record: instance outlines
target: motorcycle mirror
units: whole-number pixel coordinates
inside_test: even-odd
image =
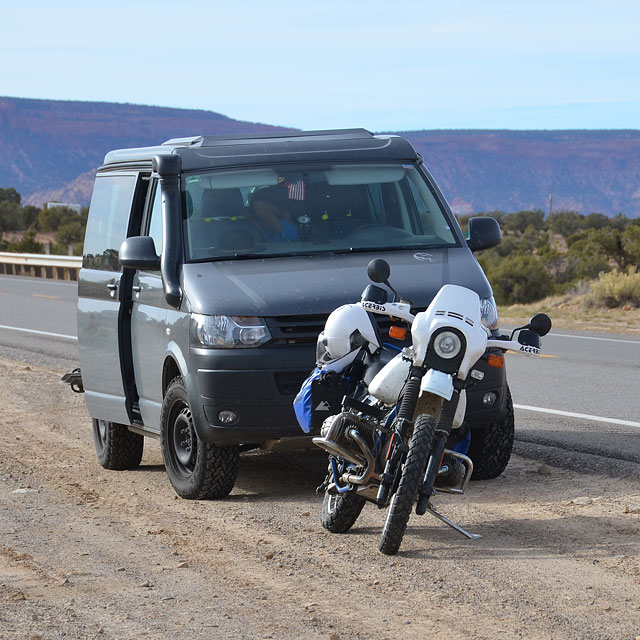
[[[538,313],[531,317],[529,323],[527,327],[542,337],[548,334],[552,326],[552,322],[550,318],[547,314],[542,313]]]
[[[384,259],[374,259],[368,264],[367,271],[368,277],[374,282],[387,284],[390,274],[390,266]]]
[[[398,295],[394,288],[389,284],[390,268],[389,264],[384,259],[374,259],[368,264],[367,271],[369,278],[374,282],[385,284],[393,293],[393,303],[397,299]]]

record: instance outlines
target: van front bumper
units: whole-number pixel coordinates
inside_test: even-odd
[[[201,440],[221,445],[252,444],[278,438],[304,435],[296,420],[292,403],[302,384],[314,367],[315,347],[307,345],[253,349],[221,350],[191,348],[192,374],[186,382],[196,430]],[[236,418],[231,422],[225,423],[220,416],[223,411],[228,417],[231,411]]]

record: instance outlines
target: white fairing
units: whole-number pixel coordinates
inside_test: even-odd
[[[409,360],[403,358],[402,354],[398,354],[380,370],[368,386],[369,393],[373,396],[387,405],[392,405],[396,403],[403,387],[409,375],[411,364]]]
[[[455,285],[444,285],[440,290],[426,310],[417,314],[412,326],[412,339],[415,352],[414,364],[421,367],[424,363],[430,339],[433,333],[440,328],[453,327],[460,331],[465,337],[467,342],[465,355],[459,368],[458,377],[465,380],[469,371],[485,351],[487,340],[487,333],[481,323],[480,306],[479,296],[472,290]]]
[[[441,397],[450,401],[454,391],[453,376],[431,368],[423,377],[421,382],[420,393],[430,393]]]
[[[453,430],[459,428],[463,423],[466,412],[467,400],[466,395],[466,391],[464,388],[460,393],[457,407],[452,426]]]

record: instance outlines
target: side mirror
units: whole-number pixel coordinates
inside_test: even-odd
[[[549,316],[543,313],[538,313],[531,317],[530,322],[529,320],[528,328],[540,336],[544,336],[548,334],[552,326],[552,322]]]
[[[374,259],[368,264],[367,271],[368,276],[373,282],[386,284],[390,275],[390,266],[384,259]]]
[[[469,219],[468,228],[469,237],[467,243],[472,252],[490,248],[498,245],[501,241],[502,236],[500,227],[496,219],[489,217],[474,217]]]
[[[153,239],[149,236],[134,236],[125,239],[121,245],[119,255],[119,263],[124,267],[143,270],[156,270],[160,269],[160,257],[157,255]]]
[[[386,304],[388,300],[388,295],[386,290],[382,288],[375,285],[368,285],[363,292],[361,299],[364,301],[367,301],[382,305]]]

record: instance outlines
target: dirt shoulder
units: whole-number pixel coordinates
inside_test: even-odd
[[[59,383],[60,372],[0,359],[0,380],[4,399],[0,420],[0,637],[5,638],[264,638],[418,639],[431,638],[635,638],[640,635],[640,491],[636,480],[585,474],[555,467],[539,471],[540,462],[514,457],[504,476],[492,482],[474,483],[465,497],[438,496],[433,503],[484,538],[467,542],[433,518],[412,516],[400,555],[383,557],[376,548],[385,513],[368,505],[350,535],[330,535],[319,526],[320,497],[313,492],[324,476],[326,462],[322,452],[244,454],[237,485],[229,499],[216,502],[193,502],[177,499],[164,472],[157,442],[147,441],[142,466],[138,471],[108,472],[96,463],[84,401]]]

